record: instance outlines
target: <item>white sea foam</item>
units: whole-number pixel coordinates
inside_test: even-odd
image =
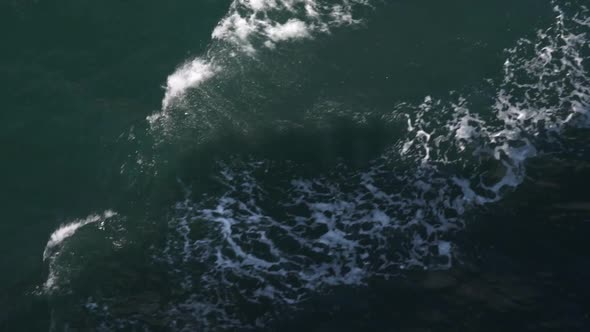
[[[98,223],[102,223],[111,218],[117,215],[117,213],[111,210],[107,210],[100,214],[92,214],[82,219],[78,219],[62,225],[52,233],[47,243],[43,253],[43,261],[49,261],[49,274],[44,286],[44,290],[47,292],[53,291],[57,286],[61,274],[56,265],[56,259],[60,253],[59,249],[67,239],[71,237],[81,228],[89,224]]]
[[[44,250],[43,256],[43,260],[45,260],[49,257],[51,252],[65,240],[70,237],[74,235],[78,229],[86,225],[93,223],[99,222],[112,217],[117,213],[111,210],[107,210],[101,214],[94,214],[90,215],[85,218],[76,220],[62,225],[56,230],[52,233],[48,241]]]
[[[321,1],[305,0],[259,0],[253,1],[235,0],[232,4],[229,14],[217,25],[212,34],[213,39],[223,40],[238,45],[251,56],[256,50],[251,39],[255,37],[277,41],[283,41],[293,39],[310,38],[313,32],[328,32],[334,26],[358,23],[359,21],[352,18],[353,7],[360,4],[367,5],[369,1],[353,0],[344,0],[334,4],[328,4]],[[283,22],[278,18],[287,12],[291,17]]]
[[[266,29],[266,33],[273,42],[286,41],[284,40],[306,38],[310,36],[308,26],[302,21],[295,19],[290,19],[285,23],[267,27]]]
[[[209,63],[201,59],[197,58],[183,65],[167,78],[167,83],[166,92],[162,103],[162,107],[164,110],[168,108],[173,101],[183,95],[187,89],[196,87],[210,78],[214,76],[215,72],[219,70],[217,66]]]
[[[147,118],[151,123],[162,117],[175,100],[181,100],[188,89],[196,87],[212,77],[218,70],[232,70],[226,66],[224,59],[230,54],[236,55],[234,47],[251,57],[254,56],[260,46],[273,49],[280,42],[312,38],[315,33],[328,33],[332,27],[358,23],[360,21],[352,17],[354,5],[368,5],[367,0],[342,0],[336,4],[328,4],[321,1],[307,0],[234,0],[230,6],[229,11],[213,30],[212,35],[213,43],[209,49],[206,56],[192,60],[180,67],[168,77],[165,95],[162,102],[162,112]],[[286,12],[290,17],[283,19]]]

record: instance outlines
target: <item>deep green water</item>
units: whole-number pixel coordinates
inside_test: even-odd
[[[0,331],[210,331],[226,330],[405,331],[587,331],[590,327],[590,251],[586,245],[590,227],[590,72],[590,4],[583,1],[390,1],[331,0],[185,1],[3,1],[0,5],[1,176],[0,265]]]

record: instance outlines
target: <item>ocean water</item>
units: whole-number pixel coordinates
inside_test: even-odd
[[[533,0],[487,2],[415,0],[307,0],[47,1],[7,0],[0,4],[2,122],[2,220],[0,224],[0,331],[245,331],[264,330],[365,331],[586,331],[590,329],[590,250],[586,244],[590,228],[590,5],[587,1]]]

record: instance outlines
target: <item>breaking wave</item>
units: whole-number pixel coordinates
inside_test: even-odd
[[[62,225],[52,233],[47,243],[43,253],[43,260],[49,262],[49,272],[48,277],[44,285],[44,292],[52,292],[57,290],[62,282],[68,283],[67,277],[64,281],[61,278],[67,268],[59,264],[60,250],[66,240],[74,235],[81,228],[89,224],[100,223],[99,227],[104,227],[104,222],[118,214],[111,210],[107,210],[100,214],[92,214],[82,219],[78,219]]]
[[[588,8],[576,9],[576,14],[555,6],[555,22],[547,29],[538,31],[534,38],[519,40],[514,48],[507,49],[502,78],[488,83],[488,91],[454,92],[443,98],[425,97],[422,103],[400,103],[379,116],[381,121],[404,124],[402,137],[361,169],[342,163],[313,176],[301,171],[305,166],[295,161],[236,157],[221,161],[217,164],[217,190],[202,195],[191,193],[196,188],[185,188],[186,196],[171,209],[164,249],[154,249],[154,263],[166,266],[171,284],[179,285],[173,296],[157,314],[171,329],[190,331],[264,327],[287,308],[293,309],[310,297],[341,285],[363,286],[373,277],[390,278],[408,269],[448,269],[461,249],[453,242],[453,234],[466,226],[466,216],[479,207],[496,202],[523,182],[529,158],[560,149],[565,131],[590,126],[590,79],[588,72],[590,17]],[[317,33],[328,33],[332,27],[358,22],[352,16],[354,5],[368,5],[363,1],[343,1],[325,6],[309,0],[234,0],[229,12],[213,32],[214,41],[207,55],[183,65],[169,77],[162,112],[148,118],[155,132],[170,129],[161,125],[174,105],[179,105],[187,91],[224,72],[226,65],[220,56],[236,57],[238,53],[251,58],[262,48],[270,50],[283,41],[313,37]],[[149,327],[149,323],[137,317],[118,316],[92,298],[85,307],[104,322],[104,329]],[[52,259],[56,247],[79,228],[91,222],[82,220],[66,226],[49,242],[44,255]],[[239,310],[244,303],[252,306],[247,314]],[[84,220],[100,220],[110,218],[104,215]],[[218,105],[213,110],[222,110],[225,105]]]
[[[368,6],[368,0],[341,0],[333,4],[311,0],[234,0],[231,4],[228,14],[220,21],[212,33],[212,43],[205,57],[193,59],[180,67],[168,77],[165,95],[162,102],[162,112],[151,115],[148,119],[151,123],[166,115],[166,111],[175,103],[181,103],[184,95],[188,89],[195,88],[212,77],[217,71],[228,70],[233,60],[243,54],[250,56],[255,56],[258,48],[274,49],[277,43],[303,39],[311,39],[317,33],[329,33],[332,28],[345,25],[357,24],[361,21],[352,17],[355,6]]]
[[[535,39],[521,39],[514,48],[507,50],[503,79],[492,83],[492,96],[484,107],[471,100],[482,96],[450,94],[448,99],[425,98],[422,104],[399,103],[392,113],[381,115],[387,121],[406,121],[407,136],[389,148],[366,169],[358,171],[343,164],[320,176],[307,177],[297,175],[298,164],[265,160],[233,160],[219,164],[218,183],[224,194],[194,198],[187,189],[187,199],[177,203],[166,248],[157,259],[170,265],[171,277],[182,285],[183,293],[176,303],[171,303],[167,312],[179,329],[249,327],[254,328],[263,326],[288,305],[292,308],[314,294],[339,285],[363,285],[372,277],[392,277],[407,269],[445,269],[451,266],[457,249],[452,240],[452,233],[465,227],[465,215],[475,207],[495,202],[523,182],[528,159],[560,147],[561,134],[569,128],[586,127],[590,124],[590,82],[584,62],[589,53],[587,35],[590,20],[587,8],[569,18],[560,7],[555,7],[556,21],[550,28],[538,32]],[[239,311],[236,304],[245,302],[267,309],[246,318]],[[239,26],[238,19],[231,16],[219,26]],[[281,182],[267,174],[283,174]],[[242,39],[232,35],[235,43],[243,43]]]

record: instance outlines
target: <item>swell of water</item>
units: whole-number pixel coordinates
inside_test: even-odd
[[[277,43],[302,39],[310,39],[317,33],[328,33],[334,27],[359,23],[352,15],[354,7],[360,5],[368,5],[367,0],[343,0],[333,4],[308,0],[258,0],[254,1],[236,0],[231,3],[228,14],[218,24],[212,33],[213,41],[206,57],[194,59],[183,65],[168,77],[166,91],[162,104],[162,112],[149,116],[148,121],[153,122],[165,115],[167,110],[175,103],[181,103],[187,90],[194,88],[213,76],[215,72],[231,66],[232,58],[239,57],[242,53],[255,58],[258,48],[274,49]]]
[[[293,161],[234,157],[217,165],[217,191],[195,196],[187,187],[185,199],[176,203],[167,224],[166,242],[163,249],[154,248],[153,260],[167,268],[171,283],[181,285],[158,315],[176,330],[201,330],[263,327],[287,307],[295,308],[309,297],[340,285],[364,285],[373,277],[393,277],[408,269],[448,269],[461,249],[453,242],[453,234],[466,226],[465,216],[477,208],[501,200],[506,193],[518,187],[525,178],[527,159],[562,148],[562,135],[569,129],[590,126],[590,78],[587,73],[589,10],[554,7],[555,23],[532,38],[523,38],[512,48],[507,50],[502,79],[488,83],[492,97],[479,95],[480,91],[468,91],[462,94],[452,93],[446,98],[425,97],[420,104],[404,102],[392,106],[391,111],[378,115],[383,122],[403,123],[407,129],[402,138],[361,169],[343,163],[313,175],[298,171],[303,166]],[[239,63],[253,60],[263,51],[274,52],[280,42],[313,38],[317,33],[329,34],[334,27],[359,22],[353,15],[355,6],[368,4],[363,1],[340,1],[333,5],[304,0],[234,0],[228,13],[214,30],[211,47],[205,56],[189,61],[169,76],[161,112],[149,117],[152,133],[164,136],[176,130],[173,117],[178,113],[195,112],[207,107],[228,117],[232,116],[216,96],[194,109],[191,104],[183,104],[193,89],[207,97],[221,80],[226,80]],[[86,308],[102,320],[104,329],[147,327],[140,318],[114,315],[104,303],[113,300],[96,298],[88,299]],[[57,231],[47,244],[45,258],[57,257],[54,249],[80,227],[110,217],[105,214],[78,221]],[[248,316],[240,311],[244,304],[260,309]],[[342,112],[356,121],[355,114]],[[338,108],[338,103],[328,103],[330,107]]]
[[[187,199],[176,204],[175,217],[171,219],[168,243],[159,259],[169,264],[172,276],[182,284],[185,296],[170,305],[167,313],[183,326],[205,328],[212,322],[218,327],[263,326],[273,315],[272,309],[252,321],[241,320],[234,304],[244,301],[257,305],[270,305],[280,311],[282,307],[296,305],[313,294],[337,285],[362,285],[373,276],[393,276],[408,268],[445,269],[451,266],[456,247],[452,242],[452,233],[465,227],[463,216],[475,207],[496,202],[524,181],[527,159],[559,148],[560,135],[569,128],[589,126],[590,82],[583,60],[588,52],[587,31],[589,20],[586,8],[571,18],[555,6],[555,23],[549,29],[538,31],[534,39],[521,39],[514,48],[507,50],[503,79],[493,83],[494,97],[485,109],[473,109],[470,104],[471,95],[450,94],[448,101],[426,97],[420,105],[398,104],[392,113],[382,115],[390,121],[407,121],[407,137],[388,149],[365,170],[355,170],[342,165],[322,176],[314,177],[285,176],[283,182],[268,181],[268,173],[296,174],[297,165],[279,164],[266,160],[236,161],[219,165],[219,184],[226,191],[220,196],[205,196],[194,201],[187,192]],[[195,228],[207,230],[195,234]]]
[[[81,228],[90,224],[99,223],[99,228],[103,228],[106,221],[111,218],[117,215],[117,213],[111,210],[107,210],[100,214],[92,214],[84,218],[75,220],[62,225],[52,233],[45,247],[43,254],[43,260],[49,262],[49,274],[43,288],[45,292],[50,293],[59,289],[62,283],[67,283],[67,277],[63,278],[61,276],[68,273],[63,268],[67,269],[67,267],[60,266],[59,258],[61,253],[60,249],[68,238],[72,237]]]

